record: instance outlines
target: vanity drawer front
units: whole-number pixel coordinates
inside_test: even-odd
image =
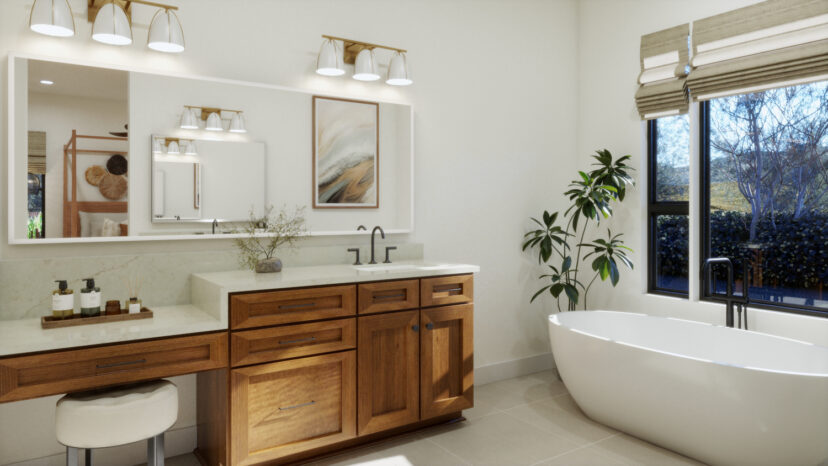
[[[256,364],[356,348],[356,318],[347,318],[329,321],[309,323],[235,332],[231,336],[231,362],[233,366]]]
[[[356,363],[355,350],[235,369],[231,373],[231,452],[233,465],[260,464],[293,454],[356,437]]]
[[[421,279],[421,297],[420,302],[422,307],[467,303],[473,301],[473,275],[470,274],[466,275],[460,275]]]
[[[356,305],[356,285],[346,285],[344,286],[335,286],[240,294],[231,295],[230,300],[231,325],[233,329],[249,328],[342,317],[355,315]]]
[[[125,343],[85,349],[71,350],[0,360],[0,402],[12,401],[166,377],[227,367],[227,335],[223,332],[210,334],[132,343]]]
[[[408,280],[390,281],[362,284],[358,285],[358,300],[359,314],[366,314],[390,311],[413,309],[419,307],[419,280]]]

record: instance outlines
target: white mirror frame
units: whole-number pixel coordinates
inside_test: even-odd
[[[8,58],[8,67],[7,78],[8,82],[7,97],[8,112],[7,179],[7,218],[8,244],[17,245],[130,242],[192,240],[203,239],[229,239],[247,236],[244,234],[224,234],[220,235],[200,234],[185,234],[107,237],[57,238],[30,239],[16,237],[14,220],[15,204],[14,186],[15,160],[15,65],[15,59],[39,60],[74,65],[150,74],[154,75],[276,90],[280,90],[334,98],[356,98],[351,95],[337,94],[321,91],[314,91],[264,83],[170,72],[162,72],[152,69],[105,64],[89,60],[68,59],[28,53],[10,52]],[[415,159],[414,144],[414,107],[409,103],[385,99],[371,99],[379,103],[407,105],[410,109],[410,200],[410,228],[385,230],[385,234],[407,234],[414,232],[414,163]],[[354,230],[309,231],[306,236],[344,236],[369,234],[365,231]]]

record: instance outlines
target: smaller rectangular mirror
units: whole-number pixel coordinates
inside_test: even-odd
[[[152,223],[213,221],[232,222],[247,221],[251,213],[257,216],[264,215],[266,192],[265,184],[266,160],[265,145],[260,142],[226,141],[172,138],[153,134],[152,139]]]

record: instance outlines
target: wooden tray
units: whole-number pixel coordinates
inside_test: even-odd
[[[51,316],[43,316],[41,319],[41,328],[48,329],[86,325],[133,320],[153,318],[153,313],[150,309],[143,307],[139,313],[129,314],[127,310],[121,310],[121,314],[113,315],[105,315],[103,309],[101,316],[89,317],[82,317],[81,314],[73,314],[71,318],[57,319]]]

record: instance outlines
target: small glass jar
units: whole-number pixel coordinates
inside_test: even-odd
[[[131,297],[126,303],[126,307],[129,314],[135,314],[140,313],[142,306],[142,301],[135,297]]]

